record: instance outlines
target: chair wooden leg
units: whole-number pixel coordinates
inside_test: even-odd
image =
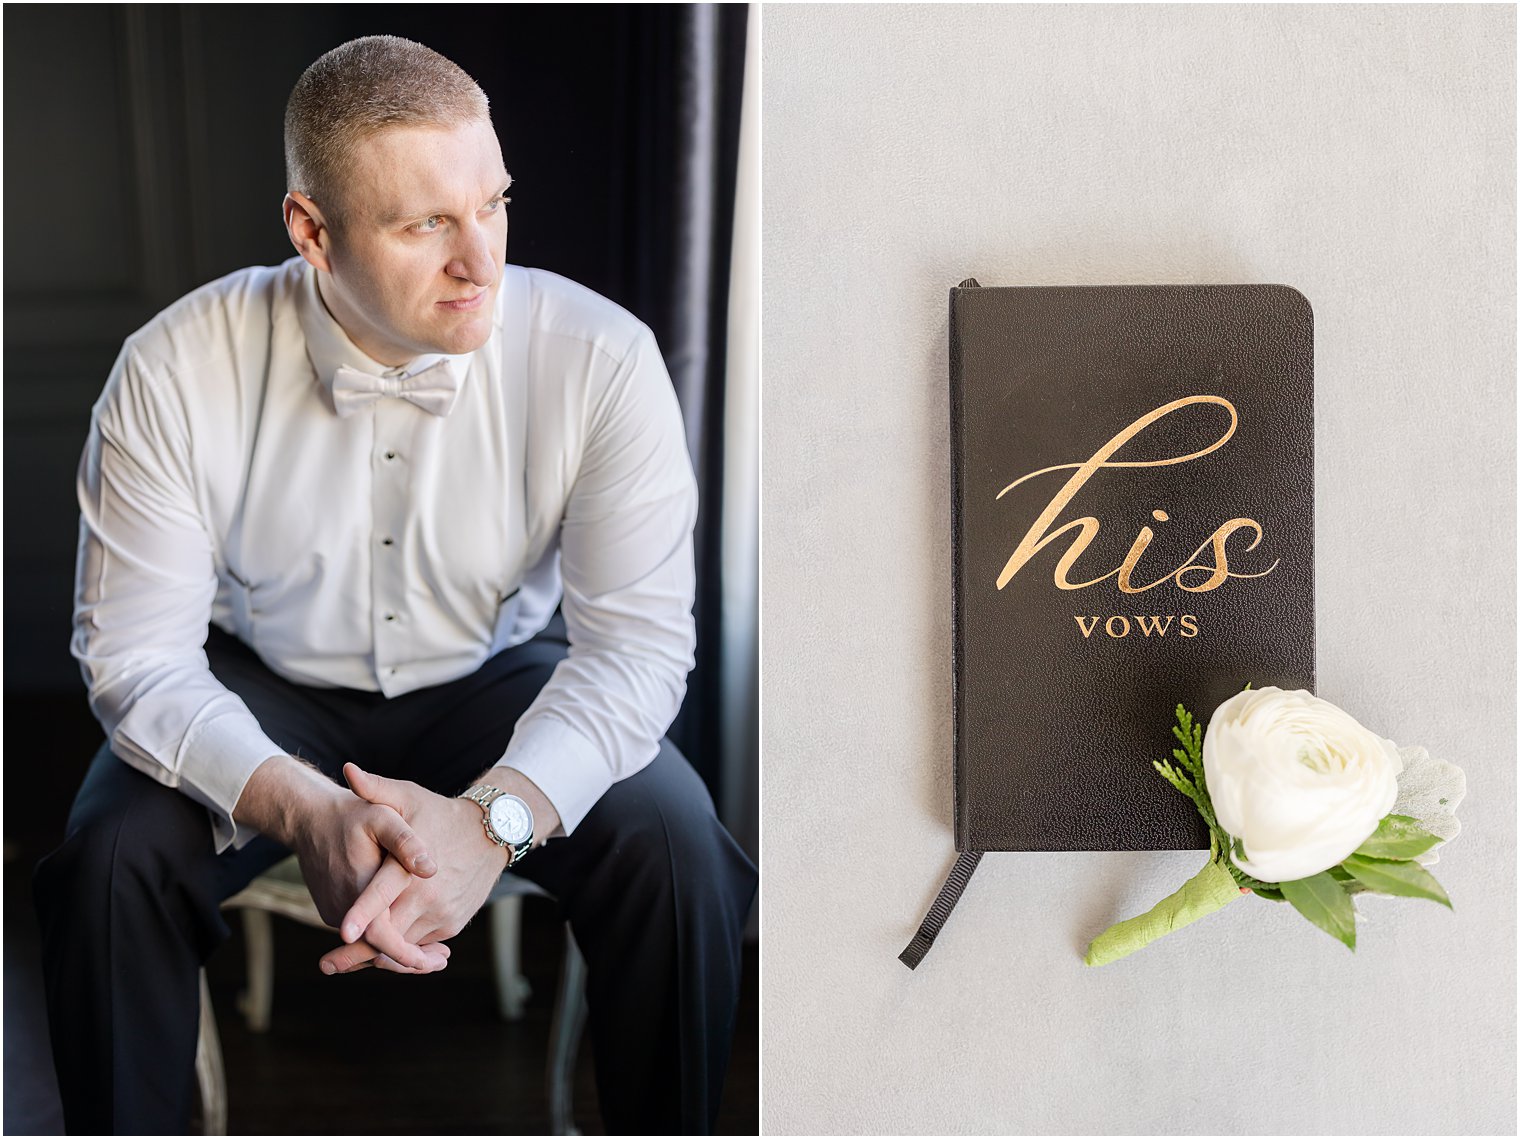
[[[511,895],[497,899],[491,906],[490,913],[494,971],[499,1011],[503,1020],[514,1022],[522,1018],[526,1001],[531,994],[531,986],[521,972],[520,941],[522,896]]]
[[[206,974],[203,968],[199,974],[200,1008],[196,1063],[196,1073],[200,1095],[204,1134],[218,1136],[227,1135],[227,1106],[225,1073],[213,1008]]]
[[[565,948],[550,1037],[547,1076],[552,1132],[556,1135],[580,1135],[574,1124],[573,1111],[574,1078],[580,1042],[587,1014],[586,995],[586,964],[567,923],[564,928]]]
[[[245,950],[247,970],[247,987],[239,998],[239,1007],[247,1022],[250,1032],[259,1033],[267,1032],[271,1017],[273,980],[272,918],[267,910],[245,907],[241,912],[245,939]]]

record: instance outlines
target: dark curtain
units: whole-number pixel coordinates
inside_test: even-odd
[[[648,46],[653,54],[671,53],[673,67],[655,74],[643,120],[630,135],[662,141],[649,149],[659,168],[644,183],[669,189],[646,200],[644,223],[632,226],[652,243],[637,259],[640,296],[650,297],[649,308],[686,420],[688,442],[704,503],[696,533],[698,651],[687,699],[670,735],[704,774],[721,804],[720,658],[723,569],[720,544],[724,429],[724,383],[731,240],[745,49],[745,10],[736,6],[693,6],[674,10],[667,26],[651,30],[664,42]]]

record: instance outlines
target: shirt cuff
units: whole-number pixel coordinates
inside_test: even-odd
[[[607,760],[580,732],[556,720],[540,717],[518,726],[504,755],[497,765],[512,768],[532,781],[558,812],[563,833],[568,836],[613,783]]]
[[[238,850],[259,833],[256,829],[236,823],[231,814],[253,772],[267,759],[286,753],[257,727],[250,715],[230,712],[214,716],[191,727],[184,740],[179,788],[190,797],[206,806],[211,812],[216,853],[222,853],[230,846]]]

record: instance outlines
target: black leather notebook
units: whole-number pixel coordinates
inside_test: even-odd
[[[1174,707],[1180,702],[1202,719],[1244,685],[1314,688],[1313,312],[1301,293],[1279,285],[982,288],[970,280],[950,293],[950,372],[952,453],[955,833],[961,852],[1205,848],[1208,835],[1194,807],[1158,776],[1151,761],[1170,756]],[[962,858],[962,886],[976,862]]]

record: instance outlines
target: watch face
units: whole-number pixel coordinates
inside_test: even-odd
[[[526,803],[518,797],[505,794],[496,798],[489,806],[491,827],[499,837],[512,844],[522,843],[531,836],[533,827],[532,815]]]

